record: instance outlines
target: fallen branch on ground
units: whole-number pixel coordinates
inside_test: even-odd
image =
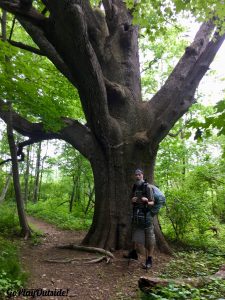
[[[225,265],[222,265],[219,271],[213,275],[208,276],[196,277],[177,279],[170,279],[155,278],[145,277],[140,277],[139,282],[138,280],[139,287],[142,291],[146,293],[150,292],[153,288],[162,286],[163,287],[170,285],[168,284],[181,285],[190,285],[194,287],[201,287],[217,279],[225,279]]]
[[[65,249],[70,249],[75,250],[88,252],[93,253],[100,253],[113,259],[114,257],[114,255],[110,252],[106,250],[101,248],[91,247],[75,245],[71,244],[66,244],[68,245],[57,245],[56,248]]]

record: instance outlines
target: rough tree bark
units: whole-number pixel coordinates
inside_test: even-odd
[[[65,140],[82,153],[90,162],[93,170],[95,187],[95,207],[93,223],[83,243],[104,248],[127,248],[130,231],[130,205],[129,194],[133,179],[132,175],[135,167],[143,167],[148,181],[153,182],[153,177],[155,161],[159,144],[168,133],[177,120],[185,113],[195,100],[194,95],[199,82],[206,72],[216,53],[224,40],[224,35],[220,36],[217,31],[213,32],[215,25],[210,21],[203,24],[196,35],[192,44],[186,49],[184,54],[163,86],[149,102],[142,102],[141,92],[138,47],[138,27],[132,24],[132,16],[122,0],[103,0],[104,12],[92,8],[89,1],[71,0],[42,0],[50,14],[47,18],[33,7],[26,9],[20,6],[19,0],[0,0],[0,7],[14,14],[39,48],[36,52],[40,52],[49,58],[56,67],[74,86],[78,91],[87,122],[85,126],[77,121],[64,118],[65,127],[56,133],[44,131],[42,124],[31,124],[14,112],[14,129],[29,137],[30,141],[39,141],[44,139],[57,138]],[[4,109],[4,103],[0,102],[0,117],[7,123],[9,114]],[[156,234],[163,247],[168,250],[159,229]]]

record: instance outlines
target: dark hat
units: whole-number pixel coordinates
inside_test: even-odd
[[[143,170],[142,170],[139,168],[135,170],[135,174],[141,173],[142,174],[143,174]]]

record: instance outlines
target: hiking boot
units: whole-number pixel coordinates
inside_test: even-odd
[[[125,258],[131,259],[138,260],[138,255],[135,249],[134,249],[132,250],[128,253],[129,254],[122,256]]]
[[[153,257],[149,256],[148,257],[146,260],[145,264],[143,264],[143,268],[146,269],[146,270],[151,268],[152,266],[152,258]]]

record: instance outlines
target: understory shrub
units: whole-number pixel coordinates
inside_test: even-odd
[[[225,258],[224,253],[220,253],[215,251],[210,253],[202,251],[190,251],[186,252],[177,252],[172,260],[167,264],[159,277],[170,279],[178,278],[180,280],[183,278],[206,276],[215,274],[225,262]],[[193,287],[189,285],[180,285],[170,284],[165,287],[159,287],[155,288],[148,294],[141,293],[140,298],[142,300],[151,300],[155,299],[166,300],[172,300],[176,299],[181,300],[201,300],[212,299],[216,300],[220,299],[224,299],[225,291],[225,280],[216,279],[208,284],[206,284],[202,287],[198,288]]]
[[[6,294],[8,290],[13,291],[18,289],[23,286],[25,282],[27,277],[25,273],[22,271],[18,255],[18,250],[16,246],[11,242],[0,236],[0,299],[2,299]]]
[[[89,215],[88,219],[79,209],[75,207],[73,212],[70,213],[68,210],[68,202],[62,203],[59,201],[50,199],[45,201],[41,201],[41,200],[34,204],[32,203],[28,203],[27,208],[27,213],[40,218],[49,222],[56,225],[61,228],[66,229],[78,230],[87,229],[90,227],[92,220]]]

